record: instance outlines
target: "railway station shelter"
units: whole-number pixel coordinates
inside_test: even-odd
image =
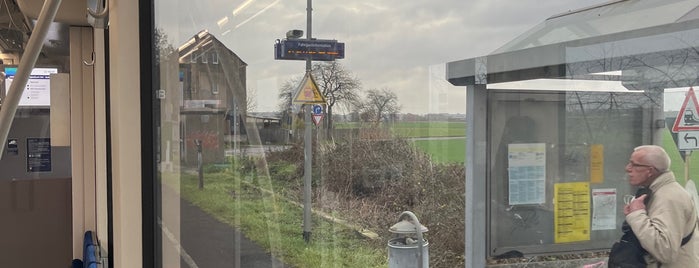
[[[623,221],[623,196],[634,191],[626,180],[624,168],[634,147],[645,144],[664,145],[663,140],[671,129],[665,119],[690,110],[687,114],[696,113],[696,97],[685,105],[666,103],[670,92],[691,92],[688,88],[699,85],[699,1],[691,0],[615,1],[553,16],[488,55],[447,63],[447,79],[453,84],[467,89],[466,218],[466,267],[484,267],[487,259],[515,252],[526,255],[570,253],[608,250],[620,236],[620,226]],[[691,136],[698,133],[681,129],[679,134]],[[691,120],[682,119],[682,124],[691,125]],[[678,153],[674,147],[669,153]]]

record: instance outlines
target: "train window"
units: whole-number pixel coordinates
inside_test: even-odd
[[[475,146],[481,158],[467,159],[467,88],[454,86],[446,77],[460,71],[525,66],[517,78],[540,73],[549,74],[563,71],[566,63],[527,70],[530,61],[545,62],[565,56],[587,58],[587,47],[571,47],[571,54],[535,55],[504,63],[496,60],[447,68],[447,62],[491,52],[551,15],[607,1],[557,1],[543,4],[532,0],[508,5],[484,1],[420,1],[405,2],[324,0],[312,1],[187,1],[155,0],[152,32],[163,41],[153,45],[159,54],[153,90],[165,90],[167,98],[155,100],[154,109],[157,182],[158,226],[162,232],[157,256],[165,268],[187,262],[188,267],[276,267],[281,263],[296,267],[391,267],[386,241],[395,237],[405,244],[418,238],[390,232],[388,228],[403,220],[402,212],[411,211],[428,230],[430,265],[442,267],[465,267],[465,247],[466,164],[472,160],[504,179],[509,166],[495,162],[508,157],[508,149],[539,153],[545,151],[557,175],[586,174],[584,158],[592,152],[576,145],[589,142],[577,136],[590,126],[573,124],[579,115],[574,100],[588,96],[593,118],[603,120],[609,103],[621,100],[613,94],[570,95],[553,93],[523,94],[519,101],[531,103],[510,105],[510,96],[483,87],[483,103],[500,108],[478,120],[492,120],[494,129]],[[494,225],[498,245],[491,246],[496,253],[534,243],[555,247],[554,233],[515,233],[534,229],[520,227],[515,219],[531,215],[527,224],[553,227],[551,195],[536,194],[534,200],[504,192],[506,180],[477,190],[497,201],[511,199],[520,208],[532,208],[533,213],[515,215],[516,211],[492,211],[510,216],[511,222]],[[584,25],[578,28],[542,33],[543,38],[522,45],[524,50],[547,41],[605,29]],[[526,145],[492,145],[488,141],[520,134]],[[557,130],[528,138],[529,121]],[[489,79],[513,79],[508,73],[501,76],[487,74],[466,78],[486,85]],[[639,115],[605,120],[604,128],[623,121],[634,127]],[[553,137],[560,140],[555,151],[539,140]],[[535,190],[550,189],[553,181],[538,180]],[[616,154],[631,147],[624,143],[608,151]],[[606,229],[598,236],[608,243],[613,231]],[[510,119],[519,131],[504,131]],[[593,67],[627,63],[599,62]],[[256,264],[245,262],[256,253]],[[643,77],[644,73],[633,73],[628,77]],[[497,221],[488,214],[482,220]],[[487,208],[485,198],[477,205]],[[584,244],[596,250],[602,246]],[[526,254],[542,253],[531,249]],[[524,114],[525,108],[536,112]]]

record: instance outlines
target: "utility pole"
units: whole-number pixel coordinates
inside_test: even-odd
[[[312,61],[331,61],[344,58],[344,43],[334,40],[324,39],[321,40],[312,38],[312,0],[307,0],[307,20],[306,39],[300,39],[303,35],[303,30],[291,30],[286,33],[286,39],[281,40],[277,39],[274,46],[275,51],[275,59],[284,60],[306,60],[305,76],[296,92],[296,96],[292,98],[292,103],[297,104],[302,104],[301,109],[304,114],[305,125],[304,138],[304,188],[303,192],[304,196],[303,205],[303,237],[306,243],[310,242],[312,224],[311,213],[311,204],[312,164],[313,157],[312,146],[312,119],[318,118],[322,119],[322,106],[314,111],[313,104],[327,105],[327,101],[320,91],[312,75]]]
[[[311,226],[312,222],[311,217],[311,204],[312,162],[313,158],[312,153],[312,132],[311,119],[312,105],[308,104],[305,104],[304,111],[304,119],[305,123],[304,136],[304,204],[303,227],[303,238],[306,243],[310,243],[311,231]],[[306,37],[308,41],[312,40],[312,0],[307,0],[307,24]],[[306,60],[306,74],[310,76],[312,65],[312,61],[309,55]]]

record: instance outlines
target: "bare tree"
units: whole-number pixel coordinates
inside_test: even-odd
[[[156,53],[154,53],[155,61],[153,61],[157,64],[166,64],[160,61],[167,61],[169,57],[177,53],[177,49],[175,48],[167,34],[166,34],[164,29],[160,28],[156,28],[153,37],[153,41],[155,45],[155,49]]]
[[[389,120],[399,112],[401,108],[398,103],[398,99],[396,94],[388,89],[385,88],[380,90],[376,89],[372,89],[368,91],[365,100],[357,103],[357,106],[360,111],[360,120],[367,122],[372,122],[375,126],[385,120]]]
[[[327,107],[325,119],[325,126],[328,130],[333,128],[333,109],[339,105],[343,105],[347,108],[353,107],[355,103],[360,100],[359,93],[361,89],[361,84],[358,78],[355,77],[338,62],[332,61],[333,62],[314,63],[312,69],[312,73],[320,92],[327,101]],[[287,80],[281,87],[278,96],[280,101],[279,106],[279,111],[289,111],[292,104],[294,95],[301,81],[301,76]]]
[[[247,93],[246,96],[246,104],[247,102],[246,109],[247,109],[246,112],[249,113],[253,112],[257,107],[257,93],[255,89],[251,88],[249,88]]]
[[[296,90],[301,80],[300,76],[288,80],[281,86],[278,97],[279,101],[278,108],[279,111],[288,111],[293,104],[293,98]]]
[[[321,93],[325,97],[327,104],[326,129],[333,129],[333,109],[338,104],[345,105],[349,107],[359,99],[359,92],[361,89],[361,84],[358,78],[354,77],[351,72],[347,71],[341,64],[336,61],[318,63],[313,65],[312,72]]]
[[[278,106],[278,110],[281,114],[282,121],[282,125],[286,128],[290,129],[294,129],[296,125],[295,126],[297,115],[293,111],[293,98],[296,90],[301,80],[301,77],[296,77],[288,80],[282,85],[279,91],[278,97],[279,101]],[[302,123],[299,127],[304,125]]]

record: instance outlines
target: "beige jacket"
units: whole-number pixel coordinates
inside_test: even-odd
[[[687,191],[676,181],[673,173],[669,171],[662,174],[650,185],[652,196],[646,209],[634,211],[626,216],[626,220],[629,224],[644,248],[651,254],[647,259],[649,267],[678,268],[699,267],[699,233],[696,229],[697,223],[697,211],[691,198]],[[681,239],[687,235],[695,229],[691,240],[681,247]]]

